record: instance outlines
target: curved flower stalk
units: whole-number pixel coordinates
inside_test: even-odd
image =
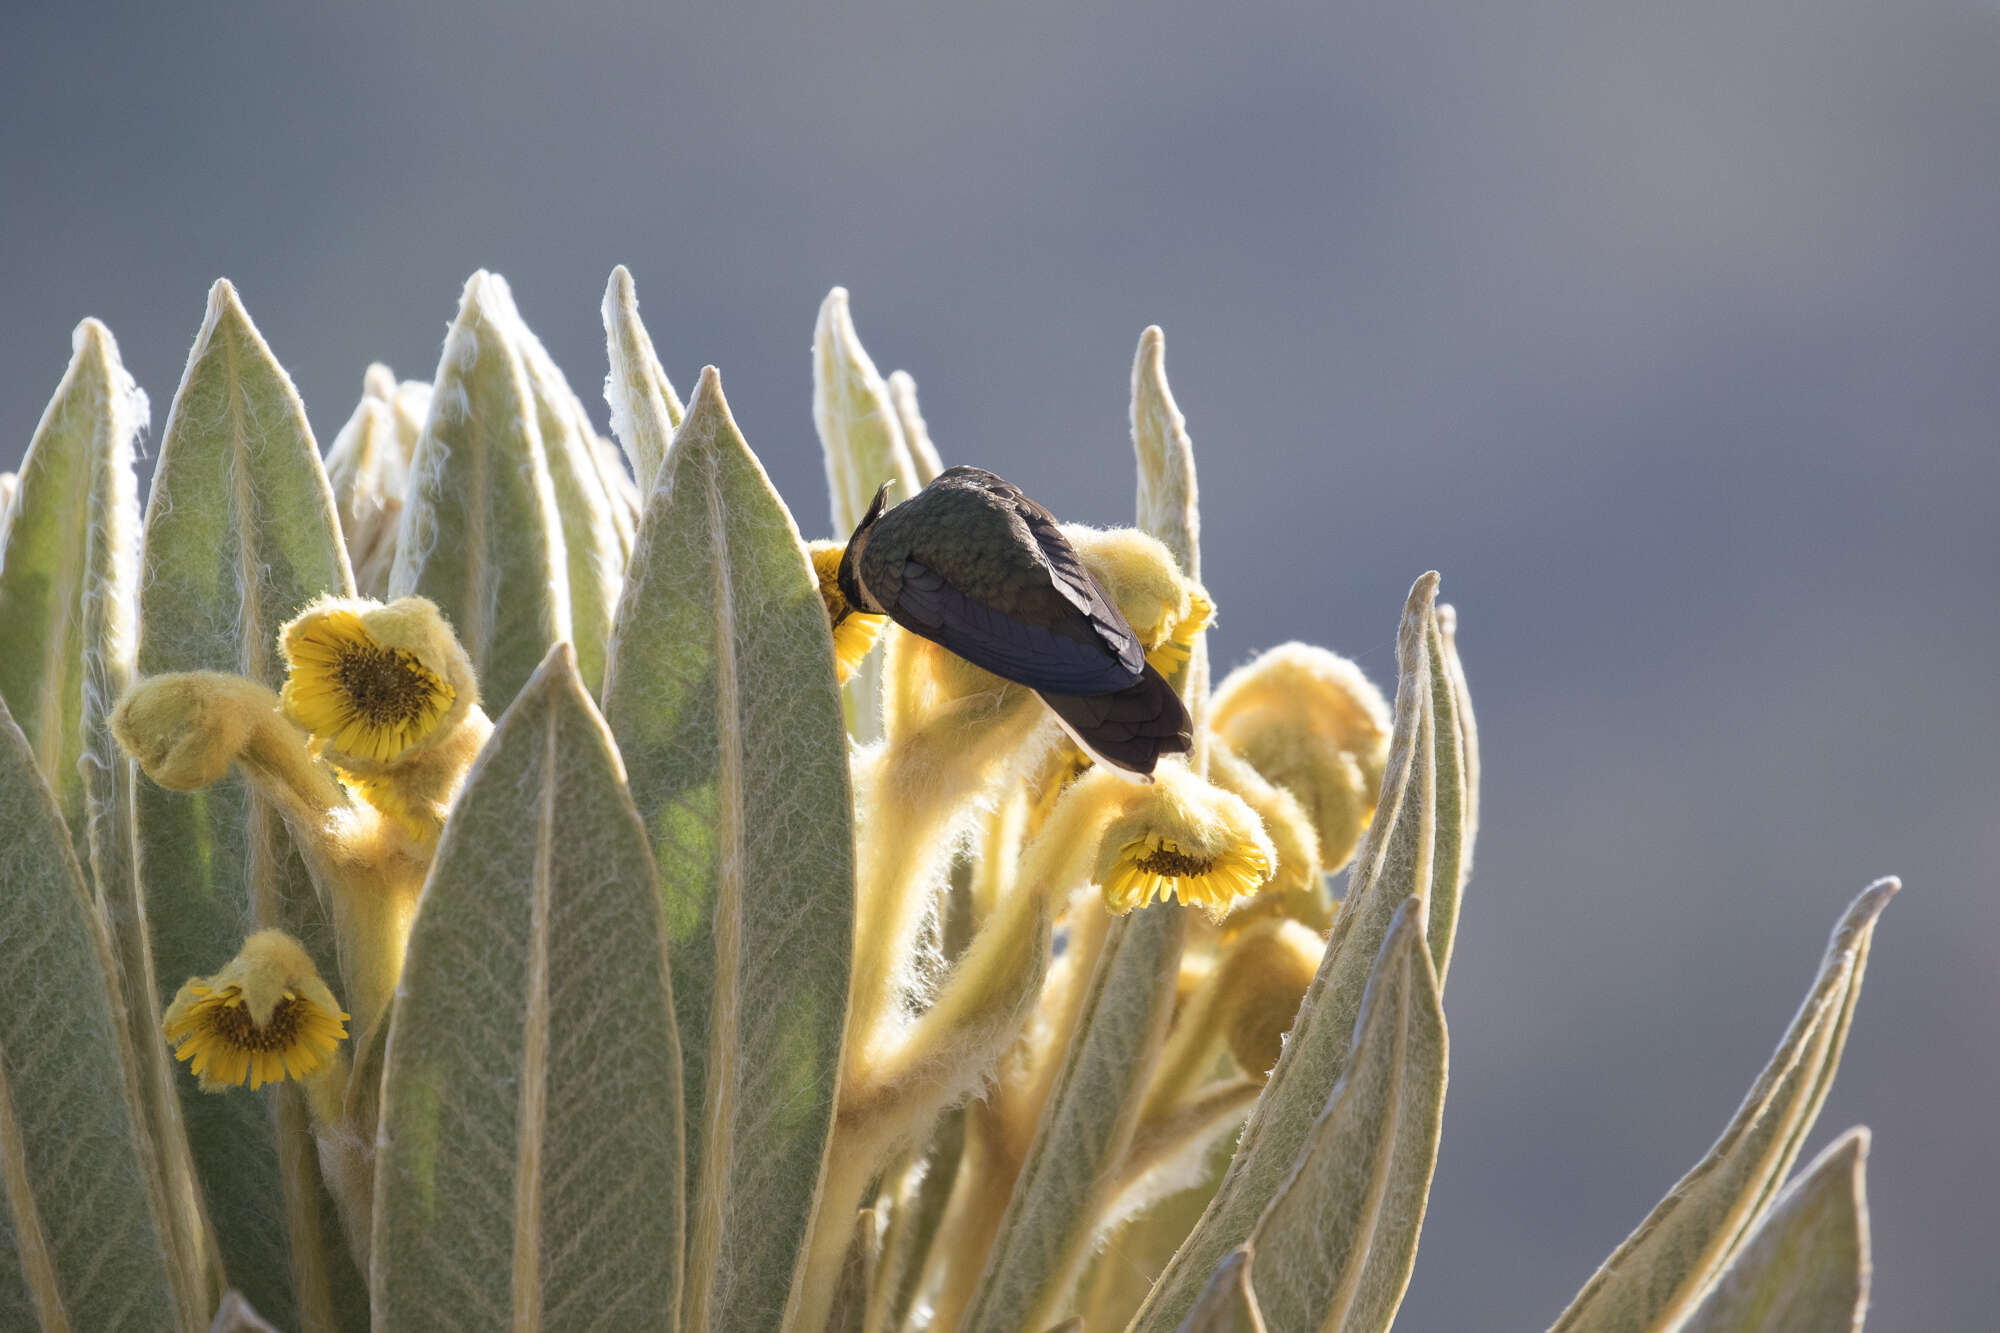
[[[1062,529],[1193,720],[1193,745],[1140,782],[1093,764],[1036,695],[848,603],[836,577],[848,529],[884,479],[911,493],[944,470],[906,372],[880,376],[837,289],[820,310],[813,396],[836,530],[808,543],[736,425],[711,367],[682,408],[620,268],[602,299],[616,458],[494,274],[470,279],[433,385],[401,384],[377,365],[321,470],[296,394],[226,284],[219,284],[168,424],[142,551],[135,549],[130,440],[145,411],[100,325],[81,326],[74,361],[0,524],[0,699],[0,855],[25,889],[1,907],[0,1180],[22,1263],[0,1266],[0,1306],[58,1326],[332,1329],[588,1325],[889,1333],[1269,1327],[1383,1333],[1411,1275],[1437,1143],[1448,1058],[1442,994],[1478,824],[1480,755],[1453,615],[1425,574],[1403,608],[1393,706],[1350,660],[1298,642],[1263,652],[1210,688],[1207,591],[1192,439],[1167,382],[1161,331],[1142,334],[1131,375],[1136,525]],[[1786,1190],[1844,1043],[1885,881],[1849,909],[1795,1025],[1716,1146],[1588,1283],[1557,1327],[1575,1333],[1735,1326],[1767,1307],[1802,1327],[1858,1324],[1868,1285],[1861,1137],[1850,1136]],[[87,1130],[89,1189],[57,1188],[38,1153]],[[67,989],[52,998],[29,940],[58,950]]]

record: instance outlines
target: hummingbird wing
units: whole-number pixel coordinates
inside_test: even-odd
[[[1180,697],[1160,673],[1149,665],[1138,684],[1114,693],[1078,697],[1043,691],[1041,695],[1071,736],[1095,759],[1136,774],[1151,774],[1162,754],[1188,752],[1193,746],[1193,723]]]
[[[1000,677],[1040,690],[1069,695],[1111,694],[1139,683],[1145,668],[1144,652],[1134,632],[1059,529],[1053,515],[1003,479],[977,468],[951,468],[913,499],[886,512],[869,533],[860,574],[870,593],[898,623]]]

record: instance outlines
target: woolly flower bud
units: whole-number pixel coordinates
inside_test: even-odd
[[[1355,664],[1326,650],[1297,642],[1276,647],[1228,676],[1212,697],[1210,727],[1266,779],[1293,793],[1304,807],[1318,836],[1321,865],[1331,873],[1346,864],[1373,815],[1387,749],[1392,714],[1386,700]]]
[[[845,546],[838,541],[813,541],[808,547],[819,590],[828,613],[832,634],[838,683],[845,684],[878,639],[888,617],[861,612],[849,604],[838,583],[838,573]]]
[[[1242,798],[1260,818],[1277,854],[1277,866],[1269,884],[1253,900],[1238,904],[1225,925],[1232,930],[1264,916],[1291,917],[1323,933],[1332,923],[1332,908],[1320,862],[1318,835],[1300,801],[1289,791],[1270,782],[1219,739],[1211,742],[1209,776],[1215,785]]]
[[[1100,582],[1133,629],[1154,668],[1169,676],[1185,661],[1198,634],[1212,622],[1215,608],[1202,586],[1183,575],[1167,546],[1148,534],[1133,528],[1102,530],[1066,524],[1061,530],[1075,547],[1091,574]]]
[[[1244,931],[1225,956],[1213,984],[1217,987],[1218,1019],[1233,1058],[1246,1074],[1262,1076],[1275,1065],[1300,1005],[1320,965],[1325,945],[1316,932],[1293,920],[1265,920]]]
[[[1244,801],[1205,782],[1176,759],[1160,764],[1151,784],[1103,784],[1104,799],[1114,804],[1101,840],[1093,879],[1102,886],[1107,907],[1119,915],[1171,894],[1182,904],[1199,904],[1217,917],[1240,896],[1254,892],[1269,880],[1277,857],[1259,819]]]
[[[163,1032],[176,1047],[175,1058],[189,1061],[203,1091],[214,1092],[247,1082],[253,1090],[265,1083],[305,1077],[323,1069],[346,1034],[344,1013],[298,941],[279,930],[264,930],[249,937],[234,960],[213,976],[186,980],[164,1014]]]

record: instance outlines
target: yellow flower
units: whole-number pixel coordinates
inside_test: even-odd
[[[350,1015],[341,1010],[299,943],[281,931],[267,930],[250,936],[240,953],[219,974],[185,981],[164,1015],[163,1029],[179,1060],[188,1060],[204,1091],[214,1092],[247,1082],[253,1090],[267,1083],[308,1076],[327,1066],[339,1041],[347,1036],[344,1024]]]
[[[1198,635],[1213,622],[1215,606],[1201,585],[1184,576],[1170,551],[1157,539],[1134,528],[1102,530],[1066,524],[1063,529],[1092,575],[1102,584],[1132,628],[1153,667],[1169,678],[1185,662]]]
[[[828,612],[833,639],[837,679],[843,685],[877,640],[888,618],[855,610],[847,601],[838,584],[838,570],[845,547],[841,542],[817,541],[809,544],[811,559],[822,598]]]
[[[285,713],[336,750],[366,761],[389,762],[431,734],[452,708],[459,693],[441,671],[408,646],[380,640],[356,604],[321,601],[286,626],[280,642],[291,670],[280,697]]]
[[[1121,914],[1170,895],[1183,905],[1199,905],[1217,918],[1239,897],[1253,893],[1270,880],[1277,857],[1258,817],[1242,799],[1208,784],[1179,761],[1168,761],[1156,770],[1153,784],[1124,784],[1120,808],[1110,821],[1100,845],[1096,881],[1101,885],[1108,910]]]

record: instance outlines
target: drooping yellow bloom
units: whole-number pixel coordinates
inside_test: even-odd
[[[342,1011],[298,942],[281,931],[267,930],[250,936],[237,956],[217,975],[185,981],[165,1014],[162,1027],[179,1060],[189,1060],[203,1091],[215,1092],[247,1082],[252,1089],[288,1078],[302,1078],[325,1068],[346,1032],[347,1013]]]
[[[357,609],[331,603],[310,609],[285,627],[281,644],[291,670],[280,697],[287,715],[337,750],[367,760],[390,761],[429,735],[450,710],[458,694],[451,683],[410,648],[379,641]]]
[[[1147,533],[1129,527],[1104,530],[1066,524],[1062,530],[1076,548],[1088,570],[1104,586],[1132,628],[1153,667],[1169,677],[1185,661],[1197,636],[1212,623],[1216,608],[1200,584],[1186,577],[1165,545]]]
[[[827,610],[833,637],[837,679],[843,685],[875,643],[888,618],[859,611],[851,606],[839,586],[838,573],[845,544],[829,541],[815,541],[808,546],[820,593]]]
[[[1199,905],[1218,918],[1239,897],[1255,892],[1271,879],[1277,856],[1257,816],[1241,798],[1214,787],[1176,760],[1161,763],[1149,785],[1124,784],[1119,810],[1108,824],[1100,846],[1096,878],[1110,911],[1121,914],[1170,895],[1183,905]]]

